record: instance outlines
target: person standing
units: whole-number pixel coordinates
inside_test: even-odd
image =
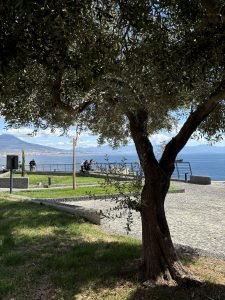
[[[92,167],[93,159],[91,159],[88,164],[88,171],[92,170]]]
[[[84,163],[84,170],[87,171],[88,171],[88,167],[89,163],[88,160],[85,160]]]
[[[85,168],[85,164],[84,166],[85,160],[83,160],[80,166],[81,170],[81,172],[83,172],[84,174]]]
[[[36,167],[36,163],[34,159],[32,159],[29,164],[30,168],[31,173],[32,172],[35,171]]]

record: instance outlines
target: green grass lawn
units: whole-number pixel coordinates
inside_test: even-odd
[[[72,175],[70,176],[50,175],[49,175],[29,174],[31,173],[25,175],[29,178],[29,185],[36,185],[39,183],[48,184],[48,177],[51,177],[51,180],[52,184],[59,184],[72,185],[73,179],[72,180]],[[85,177],[77,176],[76,179],[77,184],[97,184],[105,181],[104,180],[103,178],[88,177],[84,176]],[[19,174],[13,174],[14,177],[21,177],[21,175]]]
[[[113,289],[117,284],[117,275],[119,268],[140,255],[140,246],[139,242],[128,238],[110,237],[100,231],[97,226],[86,223],[82,220],[53,210],[28,203],[0,199],[0,226],[1,230],[0,239],[0,260],[1,264],[0,273],[0,298],[9,299],[38,299],[38,293],[43,293],[45,297],[39,299],[52,299],[53,295],[57,299],[75,299],[72,297],[84,292],[98,295],[97,289],[101,290],[106,288],[113,294]]]
[[[142,288],[140,277],[131,269],[127,273],[127,266],[142,255],[140,242],[127,237],[111,236],[102,232],[98,226],[89,224],[83,220],[49,208],[9,198],[0,200],[0,286],[0,298],[5,300],[14,299],[18,300],[43,299],[69,300],[74,299],[113,299],[118,300],[126,299],[135,300],[139,299],[166,300],[215,299],[222,300],[225,294],[225,281],[224,277],[225,267],[225,262],[223,261],[188,256],[183,258],[183,262],[197,275],[202,274],[204,279],[208,280],[202,288],[193,288],[163,287],[148,289]]]
[[[118,187],[120,188],[120,191],[125,192],[132,192],[136,189],[133,185],[132,183],[124,183],[120,184],[119,184],[117,188],[114,186],[99,185],[95,186],[82,186],[78,187],[74,190],[70,187],[53,188],[49,188],[29,190],[23,190],[15,192],[12,193],[14,194],[24,196],[30,198],[62,198],[66,197],[87,196],[91,196],[103,194],[112,194],[119,193],[118,191]],[[2,192],[1,194],[6,196],[9,192]]]
[[[93,186],[91,187],[78,187],[78,188],[74,190],[71,188],[54,188],[50,189],[50,188],[46,189],[30,190],[24,191],[14,192],[14,194],[20,195],[31,198],[54,198],[71,197],[82,196],[102,194],[112,194],[116,192],[116,188],[108,188],[107,190],[101,186]]]

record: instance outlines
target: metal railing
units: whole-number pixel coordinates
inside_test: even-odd
[[[108,173],[115,174],[130,175],[143,174],[139,163],[135,162],[124,162],[126,163],[110,162],[100,163],[94,162],[91,167],[91,171],[98,173]],[[184,180],[186,181],[190,179],[190,175],[192,175],[192,171],[191,166],[189,162],[185,162],[181,160],[175,161],[175,169],[172,175],[172,179]],[[37,164],[34,171],[43,172],[60,172],[71,173],[73,169],[73,164]],[[76,171],[79,172],[80,170],[80,163],[76,165]],[[30,165],[26,165],[25,167],[28,172],[30,169]]]
[[[73,168],[73,165],[71,164],[36,164],[36,166],[31,170],[29,165],[26,165],[25,168],[26,171],[30,171],[47,172],[72,172]],[[80,169],[80,164],[76,164],[77,171],[78,170]]]
[[[91,171],[106,173],[110,172],[113,173],[119,173],[123,172],[125,174],[133,174],[140,170],[140,167],[139,163],[121,163],[111,162],[109,163],[93,163],[91,166]],[[31,170],[30,166],[28,165],[24,166],[26,171],[49,172],[72,172],[73,168],[73,164],[36,164],[36,166]],[[81,170],[81,168],[80,163],[76,163],[76,170],[77,172]]]
[[[180,180],[184,180],[185,181],[189,180],[191,175],[192,175],[192,171],[190,162],[176,161],[175,164],[175,169],[172,175],[172,178]]]

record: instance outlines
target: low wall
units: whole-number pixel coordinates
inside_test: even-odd
[[[12,183],[13,181],[12,186],[13,188],[28,189],[29,181],[29,179],[25,177],[18,178],[16,177],[14,178],[12,178]],[[0,177],[0,188],[10,188],[10,178],[8,177]]]
[[[211,177],[205,176],[195,176],[191,175],[190,178],[189,183],[204,185],[207,185],[211,184]]]

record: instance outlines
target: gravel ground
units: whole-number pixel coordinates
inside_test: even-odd
[[[210,185],[199,185],[177,182],[173,183],[173,185],[179,188],[184,188],[186,193],[168,194],[166,200],[166,212],[172,238],[175,244],[183,245],[203,250],[202,253],[209,253],[214,256],[222,258],[225,258],[225,182],[214,182]],[[101,226],[104,231],[117,234],[126,235],[127,233],[126,227],[127,219],[126,214],[122,214],[120,218],[111,219],[103,217]],[[96,209],[98,211],[102,210],[104,213],[115,205],[109,200],[89,200],[85,201],[77,201],[73,203],[84,207]],[[138,239],[141,239],[141,222],[139,213],[133,212],[133,223],[131,229],[130,235]],[[69,203],[72,204],[71,200]]]

